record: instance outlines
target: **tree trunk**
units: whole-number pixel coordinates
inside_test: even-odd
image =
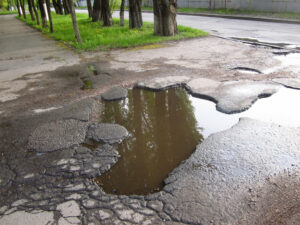
[[[50,0],[46,0],[47,10],[49,18],[50,28],[50,32],[53,33],[53,28],[52,17],[50,7]]]
[[[35,21],[35,17],[33,13],[32,5],[32,1],[30,0],[28,0],[28,6],[32,21]]]
[[[22,12],[24,19],[26,19],[26,15],[25,6],[25,0],[20,0],[20,4],[21,6]]]
[[[93,11],[91,3],[91,0],[87,0],[87,6],[88,10],[89,18],[92,18]]]
[[[58,14],[63,15],[63,6],[61,0],[56,0],[57,8],[58,10]]]
[[[112,24],[112,17],[110,9],[109,0],[101,0],[101,13],[103,20],[103,25],[106,26],[111,26]]]
[[[124,26],[124,12],[125,4],[125,0],[121,0],[120,11],[120,26]]]
[[[177,34],[177,20],[176,22],[177,5],[176,0],[153,0],[154,23],[154,31],[155,35],[167,36],[171,36]]]
[[[73,0],[69,0],[70,11],[72,19],[73,27],[76,38],[78,43],[81,44],[82,44],[82,42],[79,31],[76,18],[75,8],[73,2]]]
[[[60,0],[52,0],[53,6],[55,10],[56,14],[58,14],[62,15],[63,13],[61,4]]]
[[[28,0],[32,2],[32,7],[35,14],[36,19],[37,23],[37,25],[40,25],[39,15],[37,9],[36,9],[34,0]]]
[[[62,0],[63,2],[63,7],[65,16],[66,15],[70,13],[70,8],[68,0]]]
[[[129,25],[130,29],[137,28],[141,28],[143,25],[141,10],[141,0],[129,0]]]
[[[101,18],[101,0],[94,0],[93,8],[92,17],[92,22],[96,22],[100,20]]]
[[[22,16],[20,4],[19,0],[17,0],[17,5],[19,17],[21,17]]]
[[[38,0],[40,12],[41,13],[42,25],[43,28],[47,28],[48,26],[46,15],[46,13],[43,6],[44,2],[44,0]]]

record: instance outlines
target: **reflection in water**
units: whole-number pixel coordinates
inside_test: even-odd
[[[188,95],[185,90],[179,88],[177,89],[169,89],[168,91],[154,92],[137,89],[130,91],[128,99],[121,101],[105,102],[105,108],[102,114],[102,122],[115,123],[125,126],[132,136],[128,139],[124,141],[118,146],[119,152],[122,156],[113,168],[105,174],[95,180],[101,185],[106,192],[120,194],[145,194],[153,192],[162,188],[163,181],[172,170],[183,160],[187,159],[195,149],[196,145],[211,134],[228,129],[237,123],[240,117],[247,117],[267,122],[271,122],[287,126],[300,127],[300,91],[287,88],[282,88],[275,94],[270,97],[258,100],[250,109],[241,113],[233,114],[225,114],[216,110],[215,103],[205,100],[193,97]]]
[[[197,124],[189,97],[185,90],[181,89],[171,89],[167,91],[154,92],[138,89],[133,89],[129,94],[129,98],[125,100],[105,103],[105,108],[101,116],[102,122],[122,124],[130,132],[132,136],[121,143],[118,147],[121,157],[114,167],[109,171],[96,179],[96,182],[101,185],[106,192],[118,194],[145,194],[157,191],[162,187],[163,181],[172,170],[179,165],[181,161],[187,159],[195,149],[197,144],[203,140],[203,136],[197,131]]]

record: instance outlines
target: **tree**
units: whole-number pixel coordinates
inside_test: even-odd
[[[110,7],[109,0],[101,0],[101,14],[103,21],[103,25],[106,26],[111,26],[112,24],[112,17]]]
[[[136,28],[141,28],[143,25],[141,9],[141,0],[129,0],[129,26],[131,29]]]
[[[42,22],[42,26],[43,28],[47,28],[48,26],[46,12],[44,6],[45,3],[44,0],[38,0],[38,3],[41,15]]]
[[[20,0],[20,4],[21,6],[22,12],[24,19],[26,19],[26,15],[25,6],[25,0]]]
[[[61,1],[62,0],[52,0],[53,4],[56,14],[64,15],[63,14],[63,7]]]
[[[65,16],[66,15],[70,13],[70,8],[68,0],[62,0],[63,2],[63,7]]]
[[[101,0],[94,0],[92,15],[92,22],[96,22],[100,20],[101,18]]]
[[[21,1],[17,0],[17,6],[19,17],[23,16],[22,15],[21,10],[20,7],[21,9],[20,5],[20,2]]]
[[[69,0],[70,11],[72,19],[73,27],[77,42],[80,44],[82,44],[82,42],[79,31],[76,18],[75,8],[73,2],[73,0]]]
[[[53,33],[53,26],[51,13],[50,6],[50,0],[46,0],[47,12],[48,12],[50,27],[50,32]]]
[[[37,25],[40,25],[39,15],[37,9],[36,9],[34,0],[27,0],[32,2],[31,3],[33,10],[34,11],[37,23]]]
[[[93,11],[91,3],[91,0],[87,0],[87,5],[89,18],[92,18]]]
[[[124,26],[124,12],[125,4],[125,0],[121,0],[120,11],[120,26]]]
[[[35,21],[35,17],[33,13],[32,1],[30,0],[28,0],[28,6],[32,21]]]
[[[176,34],[177,32],[177,23],[176,19],[177,7],[177,0],[153,0],[153,4],[154,22],[154,32],[156,35],[167,36],[171,36]]]

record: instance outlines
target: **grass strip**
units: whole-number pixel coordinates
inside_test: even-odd
[[[199,37],[209,35],[206,32],[188,27],[178,26],[178,35],[167,37],[155,36],[153,25],[152,23],[145,22],[143,28],[139,29],[129,29],[129,23],[127,19],[125,22],[125,27],[119,27],[119,19],[113,19],[113,26],[109,27],[103,27],[103,22],[91,22],[87,14],[77,13],[77,20],[83,43],[80,46],[76,41],[73,30],[71,16],[69,15],[65,16],[52,13],[54,29],[54,33],[50,33],[48,28],[41,28],[41,26],[37,26],[35,21],[31,21],[29,17],[26,20],[22,17],[19,19],[27,23],[27,24],[60,41],[79,50],[107,50],[117,48],[126,48],[151,44],[167,41]]]
[[[1,12],[0,10],[0,15],[5,15],[16,14],[19,12],[15,11],[2,10]]]

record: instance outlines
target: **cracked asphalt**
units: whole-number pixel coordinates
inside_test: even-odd
[[[0,60],[0,66],[7,71],[1,71],[0,97],[1,101],[0,110],[0,224],[10,225],[21,224],[206,224],[298,224],[300,220],[300,148],[300,128],[268,123],[247,118],[241,118],[239,122],[231,128],[211,135],[196,147],[195,152],[170,173],[164,181],[165,185],[161,191],[144,196],[119,196],[105,193],[92,179],[107,171],[117,162],[120,156],[117,150],[118,143],[128,136],[126,128],[113,124],[99,124],[99,117],[102,106],[101,98],[117,99],[126,97],[127,93],[125,89],[135,86],[155,90],[167,89],[176,86],[182,86],[193,95],[210,100],[216,103],[217,110],[227,113],[241,112],[249,108],[262,97],[267,97],[275,93],[281,88],[290,88],[299,89],[300,77],[297,71],[288,66],[282,66],[282,62],[272,53],[281,51],[270,48],[212,37],[165,43],[160,48],[115,50],[108,52],[86,52],[79,55],[67,49],[62,49],[52,40],[46,39],[10,16],[2,18],[8,21],[10,33],[17,35],[17,29],[26,29],[28,37],[23,41],[34,38],[51,45],[59,51],[60,57],[68,59],[50,69],[51,62],[44,64],[36,60],[39,56],[36,51],[31,54],[27,51],[19,52],[20,57],[24,56],[24,63],[36,62],[40,66],[33,69],[25,66],[17,70],[13,70],[14,65],[18,65],[18,59],[13,59],[8,67],[6,56]],[[264,73],[255,75],[233,70],[237,67],[253,68]],[[84,78],[92,81],[94,90],[81,90]],[[91,150],[88,139],[98,140],[105,142]],[[46,58],[54,57],[53,51],[40,53]],[[89,74],[88,65],[94,65],[97,74]],[[13,49],[5,53],[8,58]],[[7,77],[15,72],[16,77]],[[1,36],[1,41],[6,40],[5,36]],[[271,68],[272,72],[263,72]]]

